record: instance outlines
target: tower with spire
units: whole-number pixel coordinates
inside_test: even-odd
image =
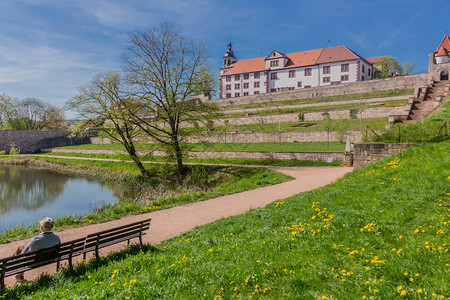
[[[232,49],[232,45],[230,41],[229,40],[227,47],[227,49],[223,57],[223,66],[221,69],[221,74],[225,72],[229,67],[229,66],[235,62],[236,62],[236,58],[234,54]]]

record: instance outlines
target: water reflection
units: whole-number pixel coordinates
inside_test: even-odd
[[[0,165],[0,232],[4,232],[7,228],[11,228],[15,226],[23,226],[27,227],[35,224],[36,221],[41,219],[46,216],[56,218],[71,215],[75,215],[86,214],[93,211],[102,206],[115,201],[116,195],[120,195],[122,191],[118,186],[112,186],[109,188],[101,183],[84,179],[65,176],[48,171],[29,168],[21,166],[6,166]]]
[[[35,170],[31,171],[25,167],[17,166],[0,166],[0,214],[2,216],[15,209],[35,210],[47,204],[52,202],[61,194],[65,187],[69,178],[53,173],[40,170]]]

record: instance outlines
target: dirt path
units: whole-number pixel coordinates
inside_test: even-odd
[[[63,242],[83,237],[88,234],[129,223],[145,219],[150,217],[152,220],[149,232],[144,237],[144,242],[154,245],[202,225],[224,218],[244,213],[250,209],[263,207],[274,201],[287,198],[296,194],[326,185],[352,171],[354,168],[336,167],[266,167],[295,178],[294,180],[253,190],[220,197],[195,203],[187,204],[159,211],[138,215],[128,216],[118,220],[76,228],[71,228],[56,232]],[[20,244],[26,244],[29,239],[0,245],[0,258],[10,256]],[[51,265],[26,272],[24,277],[28,280],[35,280],[41,273],[54,273],[56,268]],[[108,247],[102,250],[100,255],[104,255],[111,251],[117,251],[124,248],[125,243]],[[13,277],[7,277],[6,283],[12,285],[15,281]]]

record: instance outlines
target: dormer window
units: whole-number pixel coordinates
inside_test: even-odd
[[[279,60],[275,60],[270,62],[270,67],[278,67],[279,65]]]

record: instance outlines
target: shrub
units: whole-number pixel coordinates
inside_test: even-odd
[[[9,154],[12,155],[16,155],[20,154],[20,147],[16,146],[15,143],[11,143],[10,148]]]
[[[299,113],[298,115],[298,119],[300,122],[304,121],[304,114],[303,113]]]
[[[0,155],[5,155],[6,153],[6,151],[0,151]]]

